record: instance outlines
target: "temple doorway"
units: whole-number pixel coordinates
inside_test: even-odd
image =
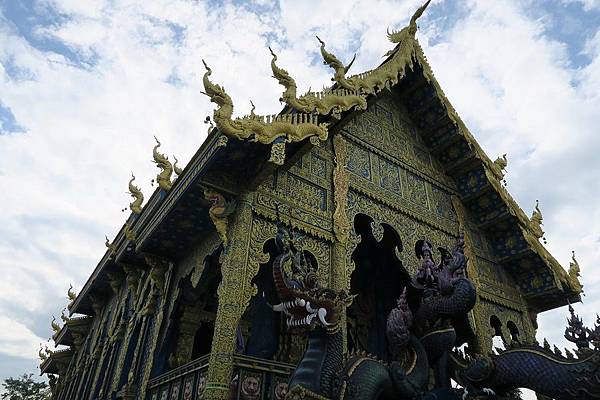
[[[366,215],[360,214],[354,218],[354,227],[361,240],[352,255],[352,259],[356,266],[351,277],[351,293],[357,295],[353,303],[347,310],[348,351],[366,351],[384,360],[388,359],[387,341],[385,333],[387,316],[396,303],[404,288],[410,281],[410,276],[396,255],[396,251],[402,252],[402,245],[400,236],[390,225],[382,224],[383,234],[382,239],[378,242],[373,233],[373,219]]]

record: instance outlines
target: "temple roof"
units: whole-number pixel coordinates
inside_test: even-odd
[[[338,131],[346,122],[372,105],[381,95],[390,93],[403,101],[429,149],[456,183],[457,194],[474,219],[473,223],[490,238],[499,263],[515,277],[530,307],[535,311],[543,311],[579,300],[580,285],[540,243],[541,213],[528,217],[501,183],[506,160],[501,158],[493,162],[483,151],[442,91],[415,36],[417,29],[416,20],[426,8],[428,2],[411,17],[409,25],[398,31],[388,32],[388,38],[396,46],[387,53],[384,62],[372,70],[346,77],[349,68],[327,51],[325,43],[319,38],[323,59],[334,71],[334,84],[321,92],[310,92],[298,98],[296,84],[286,71],[277,65],[277,56],[274,52],[271,64],[274,76],[285,89],[282,99],[287,105],[279,115],[262,117],[253,113],[241,118],[232,118],[233,102],[223,88],[210,80],[211,70],[207,65],[203,81],[205,92],[217,106],[208,136],[182,172],[171,183],[168,161],[157,158],[162,171],[157,178],[159,185],[143,209],[134,211],[116,236],[78,296],[69,307],[71,313],[94,314],[93,299],[110,291],[109,275],[119,269],[118,264],[138,264],[146,251],[176,260],[183,256],[184,252],[214,229],[206,211],[210,204],[204,197],[204,189],[210,187],[229,197],[234,197],[246,190],[252,190],[279,166],[327,139],[328,133]]]

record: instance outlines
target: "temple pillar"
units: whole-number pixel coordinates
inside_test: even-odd
[[[222,278],[217,291],[219,299],[208,369],[208,379],[204,395],[204,399],[215,400],[224,400],[228,398],[233,369],[233,355],[236,349],[236,338],[237,330],[241,317],[256,289],[250,282],[257,272],[261,262],[265,262],[264,257],[256,257],[256,252],[262,255],[262,244],[255,239],[259,236],[255,231],[256,221],[253,221],[251,194],[245,194],[240,197],[237,208],[232,220],[228,225],[228,244],[220,257]]]

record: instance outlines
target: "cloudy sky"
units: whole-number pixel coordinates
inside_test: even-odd
[[[330,84],[331,71],[321,64],[315,33],[326,41],[329,49],[345,60],[358,53],[353,72],[373,68],[392,45],[385,38],[386,27],[401,28],[421,1],[305,1],[205,2],[178,0],[0,0],[0,192],[3,198],[0,231],[0,378],[36,369],[38,344],[50,336],[50,315],[58,315],[67,302],[65,294],[70,283],[80,289],[104,251],[103,235],[113,236],[127,217],[120,210],[128,205],[127,183],[131,170],[148,197],[157,168],[150,162],[154,134],[162,140],[164,152],[187,162],[206,136],[203,120],[214,108],[201,93],[202,58],[212,66],[215,81],[224,84],[234,100],[237,114],[248,113],[252,99],[261,114],[279,112],[280,87],[270,74],[268,45],[279,54],[280,65],[289,70],[303,90]],[[449,1],[434,0],[420,22],[419,39],[444,91],[491,159],[508,152],[508,188],[528,215],[539,198],[544,218],[548,248],[563,265],[568,266],[572,248],[577,252],[587,295],[577,309],[589,324],[600,305],[600,274],[593,268],[600,264],[600,134],[600,0]],[[540,317],[540,338],[545,336],[560,344],[566,313],[564,308]]]

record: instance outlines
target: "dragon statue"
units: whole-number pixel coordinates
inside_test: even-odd
[[[211,204],[209,211],[209,215],[225,247],[228,242],[227,234],[228,218],[235,211],[236,205],[235,199],[227,202],[224,196],[214,190],[207,188],[204,192],[205,199],[209,200]]]
[[[214,112],[213,119],[217,127],[224,135],[242,140],[250,140],[264,144],[270,144],[280,138],[288,142],[298,142],[308,138],[313,145],[318,145],[320,141],[326,140],[328,136],[327,123],[318,123],[317,116],[301,113],[263,116],[251,115],[240,118],[232,119],[233,109],[233,103],[229,95],[225,92],[224,88],[211,82],[209,78],[212,71],[203,60],[206,71],[203,78],[205,93],[218,107]]]
[[[544,396],[558,400],[585,400],[600,399],[600,318],[593,330],[586,328],[581,319],[575,315],[573,307],[569,306],[571,315],[568,319],[568,325],[565,331],[565,338],[576,345],[576,359],[568,349],[565,357],[555,345],[553,352],[545,339],[543,347],[533,344],[511,344],[507,349],[488,356],[478,355],[473,359],[467,360],[456,352],[451,355],[456,381],[465,388],[464,397],[486,394],[503,395],[516,388],[528,388]],[[594,344],[594,350],[590,349],[590,344]]]
[[[172,187],[171,176],[173,172],[173,167],[171,163],[166,156],[158,152],[158,148],[162,145],[160,142],[155,136],[156,144],[153,149],[153,161],[162,171],[157,175],[156,180],[160,188],[168,192]]]
[[[280,68],[276,65],[277,57],[270,47],[269,49],[272,56],[271,67],[274,77],[285,89],[280,100],[284,102],[291,107],[301,112],[308,113],[316,112],[321,115],[327,115],[331,113],[333,118],[340,119],[341,113],[351,109],[360,110],[367,110],[367,105],[366,98],[362,95],[358,94],[354,91],[346,89],[326,90],[322,92],[309,92],[299,98],[297,96],[297,86],[295,81],[286,70]]]
[[[144,200],[144,196],[139,187],[135,186],[133,182],[136,178],[132,172],[132,177],[129,182],[128,187],[129,191],[128,194],[132,196],[134,200],[129,204],[129,207],[132,212],[136,214],[140,214],[142,210],[142,204]]]
[[[56,322],[56,319],[53,315],[53,318],[51,322],[51,326],[54,333],[55,334],[59,333],[61,329],[60,325]]]
[[[412,68],[418,46],[416,39],[417,26],[416,21],[423,13],[429,4],[430,0],[418,9],[412,17],[408,26],[398,31],[388,32],[388,38],[391,42],[396,44],[395,48],[385,54],[386,61],[377,68],[350,77],[346,77],[347,72],[354,59],[350,64],[346,66],[334,55],[325,50],[325,44],[321,39],[317,38],[321,45],[321,54],[324,60],[324,63],[334,70],[334,76],[332,79],[342,88],[358,93],[367,94],[376,94],[385,88],[389,88],[398,83],[399,79],[404,76],[407,68]]]
[[[387,315],[385,331],[388,349],[387,359],[381,360],[362,351],[345,355],[342,321],[345,311],[356,295],[323,287],[318,281],[315,268],[302,250],[293,232],[279,224],[276,240],[277,254],[273,262],[273,276],[278,303],[271,306],[273,310],[284,314],[288,332],[308,335],[305,353],[290,379],[287,399],[400,399],[405,400],[516,399],[515,389],[528,388],[557,400],[585,400],[600,399],[600,315],[593,330],[585,328],[581,319],[575,315],[572,308],[565,337],[577,345],[577,358],[567,349],[565,357],[557,347],[552,350],[546,340],[544,347],[513,341],[497,354],[483,355],[476,353],[470,346],[474,337],[467,315],[476,303],[476,288],[465,275],[467,260],[464,254],[464,240],[462,235],[451,252],[439,247],[440,260],[435,262],[431,242],[419,240],[414,247],[421,264],[410,282],[406,284],[394,308]],[[456,349],[467,342],[466,354]],[[451,379],[458,383],[463,388],[452,388]]]

